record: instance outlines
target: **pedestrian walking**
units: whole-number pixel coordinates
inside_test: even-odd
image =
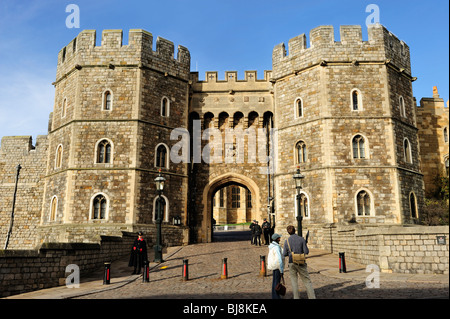
[[[138,237],[134,242],[131,251],[129,263],[129,267],[134,267],[134,270],[132,274],[139,274],[141,273],[141,269],[144,265],[145,264],[143,263],[148,261],[147,247],[147,243],[143,237],[143,233],[139,231],[138,236]]]
[[[272,235],[272,242],[269,246],[268,260],[267,269],[271,270],[273,271],[272,292],[272,299],[281,299],[281,295],[277,292],[276,288],[279,283],[283,280],[284,283],[284,258],[282,257],[282,253],[280,244],[281,236],[276,233]]]
[[[251,231],[251,244],[253,245],[255,241],[255,232],[254,227],[256,224],[256,220],[253,220],[249,227]]]
[[[261,246],[261,239],[262,229],[260,225],[259,226],[258,221],[256,221],[254,226],[255,238],[254,243],[257,247],[257,245]]]
[[[265,246],[270,244],[269,236],[270,238],[270,230],[271,226],[269,222],[268,223],[267,218],[264,218],[263,225],[262,223],[263,238]]]
[[[307,294],[309,299],[316,299],[315,294],[309,275],[306,262],[302,264],[298,264],[293,261],[292,253],[297,254],[309,254],[309,250],[306,242],[304,238],[299,236],[295,233],[295,227],[290,224],[287,228],[287,232],[289,233],[290,237],[285,241],[284,246],[284,257],[289,256],[289,272],[291,280],[294,295],[294,299],[299,299],[298,282],[298,277],[300,277],[306,289]]]

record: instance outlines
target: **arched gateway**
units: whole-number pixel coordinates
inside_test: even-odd
[[[224,187],[232,185],[237,185],[249,190],[252,195],[253,210],[252,218],[261,219],[262,212],[261,209],[261,198],[260,189],[254,180],[241,174],[231,173],[226,173],[212,179],[205,187],[203,191],[202,202],[203,209],[202,213],[203,219],[199,236],[199,240],[202,242],[212,242],[212,223],[213,201],[213,197],[218,190]]]

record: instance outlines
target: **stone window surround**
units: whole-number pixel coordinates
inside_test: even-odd
[[[359,188],[355,193],[354,198],[354,202],[355,214],[356,218],[363,218],[372,217],[376,216],[374,208],[374,197],[372,193],[366,188]],[[363,191],[364,191],[369,195],[370,203],[370,214],[368,215],[358,215],[358,195]]]
[[[297,97],[295,100],[294,105],[294,118],[296,119],[300,119],[304,117],[304,106],[303,99],[301,97]],[[302,109],[301,116],[298,115],[298,101],[300,101],[301,105],[301,111]]]
[[[102,111],[107,111],[109,112],[113,110],[114,100],[114,95],[112,90],[108,88],[102,92]],[[109,93],[111,97],[110,106],[110,108],[108,109],[106,109],[106,93]]]
[[[405,163],[412,164],[413,164],[412,154],[411,145],[411,144],[408,138],[406,136],[403,140],[403,151],[404,159]],[[405,148],[405,142],[407,142],[407,148]]]
[[[418,210],[417,201],[417,197],[413,191],[412,190],[409,194],[408,199],[410,214],[411,217],[414,218],[418,218]],[[412,211],[411,202],[411,196],[413,196],[414,200],[415,211],[414,212]]]
[[[161,110],[160,115],[163,117],[170,117],[170,100],[167,96],[163,96],[161,100]],[[165,108],[166,108],[165,112],[163,112],[163,106],[165,100],[166,102]]]
[[[302,194],[306,197],[308,205],[307,210],[308,216],[303,216],[303,220],[304,219],[308,220],[311,219],[311,203],[309,195],[304,191],[302,190],[301,189],[300,194],[301,196]],[[294,197],[294,216],[295,220],[296,220],[298,213],[297,194],[295,194]]]
[[[109,139],[105,137],[103,137],[96,142],[94,152],[94,164],[103,164],[103,165],[107,164],[111,165],[113,164],[114,152],[114,143]],[[99,163],[98,160],[98,154],[99,144],[105,140],[110,144],[111,148],[110,160],[109,163]]]
[[[66,115],[68,103],[67,97],[64,97],[61,107],[61,118],[64,118]]]
[[[93,195],[90,200],[89,221],[109,220],[109,217],[110,199],[108,195],[107,195],[103,192],[98,192]],[[94,199],[101,194],[106,200],[106,209],[105,218],[103,219],[99,219],[101,218],[95,219],[93,218],[94,210],[93,206],[94,204]]]
[[[406,114],[405,101],[403,97],[404,96],[399,96],[399,106],[400,114],[402,117],[406,117]]]
[[[350,108],[352,112],[359,112],[364,110],[363,103],[362,94],[360,90],[356,88],[353,88],[350,92]],[[357,93],[358,107],[356,110],[354,109],[353,102],[353,95],[355,91]]]
[[[50,203],[50,208],[49,221],[56,221],[58,209],[58,198],[55,194],[54,196],[52,196]],[[55,208],[53,211],[53,205],[54,201],[56,201]]]
[[[169,221],[169,202],[168,198],[164,195],[162,193],[161,197],[165,200],[165,209],[163,221],[164,222],[168,223]],[[156,223],[156,200],[158,199],[159,195],[156,195],[153,201],[152,216],[152,222],[155,223]]]
[[[164,167],[160,167],[162,168],[169,169],[169,167],[170,161],[169,163],[170,152],[169,147],[164,143],[160,143],[156,145],[155,150],[154,167],[158,167],[157,164],[158,151],[157,151],[160,146],[164,146],[166,150],[166,154],[165,163]]]
[[[351,159],[353,160],[370,159],[370,152],[369,141],[367,137],[363,134],[359,133],[357,133],[352,136],[350,141],[351,155]],[[353,147],[353,141],[357,136],[361,136],[363,138],[364,142],[364,147],[365,157],[361,158],[359,157],[355,158],[353,152],[354,152]]]
[[[63,150],[63,145],[61,144],[59,144],[56,149],[55,158],[54,169],[58,169],[62,167]],[[59,151],[60,150],[62,151]]]
[[[308,156],[307,145],[304,140],[298,140],[294,145],[294,155],[295,165],[303,164],[308,162]],[[302,152],[304,160],[303,159],[300,163],[299,153],[299,149],[298,145],[301,145],[299,144],[303,144],[303,150]]]

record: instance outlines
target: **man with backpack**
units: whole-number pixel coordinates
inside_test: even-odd
[[[309,299],[316,299],[315,294],[309,275],[304,257],[305,255],[309,254],[309,250],[306,242],[304,238],[299,236],[295,233],[295,227],[290,224],[287,228],[287,232],[289,233],[290,237],[285,241],[284,246],[284,257],[289,256],[289,272],[291,280],[294,295],[294,299],[299,299],[298,284],[298,275],[302,280],[302,281],[305,286],[307,294]],[[304,256],[297,256],[298,255],[303,255]]]

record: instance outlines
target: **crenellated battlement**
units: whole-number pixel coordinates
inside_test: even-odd
[[[32,136],[5,136],[1,138],[0,150],[0,154],[10,154],[14,152],[22,152],[25,154],[35,149],[45,142],[46,136],[37,136],[37,142],[34,147],[32,141]]]
[[[58,57],[57,80],[75,68],[80,69],[84,67],[102,66],[111,68],[136,66],[143,67],[150,67],[171,75],[188,77],[190,68],[190,54],[188,49],[179,44],[175,58],[174,51],[174,43],[161,37],[157,37],[156,42],[156,51],[153,50],[153,36],[150,32],[140,29],[129,29],[128,45],[123,43],[123,30],[103,30],[101,37],[101,46],[96,46],[97,35],[95,30],[84,30],[66,46],[60,50]]]
[[[191,78],[190,76],[194,91],[236,91],[259,90],[261,91],[268,90],[272,87],[272,83],[270,81],[272,77],[272,71],[264,70],[264,79],[258,79],[257,75],[257,71],[244,71],[244,79],[238,79],[238,71],[225,71],[225,76],[224,80],[219,80],[218,73],[217,71],[207,71],[205,74],[205,80],[200,82],[198,72],[191,72]]]
[[[205,81],[200,81],[198,76],[198,72],[191,72],[191,80],[195,83],[221,83],[232,82],[230,83],[239,82],[266,82],[270,81],[272,71],[268,70],[264,70],[264,79],[257,79],[257,71],[244,71],[244,80],[238,80],[238,71],[225,71],[225,76],[224,80],[219,80],[217,71],[209,71],[205,72]]]
[[[346,62],[356,64],[362,62],[385,62],[394,64],[398,69],[411,75],[410,58],[410,51],[408,46],[383,26],[379,24],[375,24],[368,27],[368,41],[363,41],[361,26],[355,25],[340,26],[340,41],[336,41],[333,26],[320,26],[310,31],[309,36],[309,48],[306,35],[302,34],[289,40],[288,45],[289,52],[286,52],[285,44],[281,43],[275,46],[272,56],[273,66],[273,77],[276,79],[291,73],[316,65],[320,65],[324,66],[329,62]]]

